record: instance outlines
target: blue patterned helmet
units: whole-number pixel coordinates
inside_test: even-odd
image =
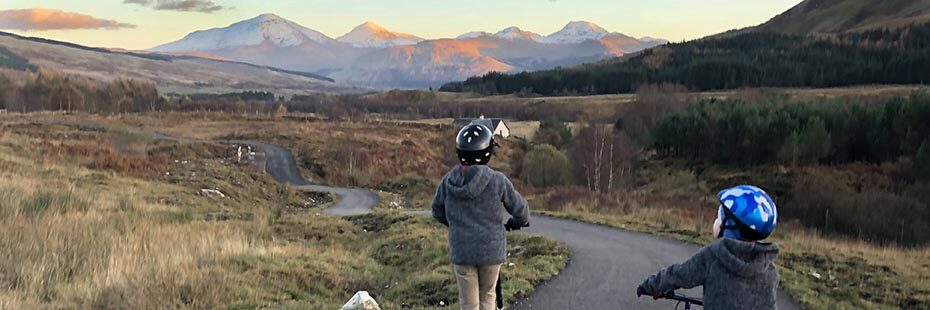
[[[767,238],[774,230],[777,220],[777,212],[776,205],[768,194],[758,187],[747,185],[742,185],[723,190],[717,194],[721,204],[718,215],[722,221],[721,232],[724,237],[755,241]]]

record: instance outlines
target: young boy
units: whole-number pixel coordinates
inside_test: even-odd
[[[518,229],[529,225],[529,216],[527,202],[517,191],[506,176],[486,166],[494,152],[495,143],[490,129],[481,124],[470,124],[459,131],[455,141],[460,164],[453,167],[443,178],[437,190],[432,206],[432,214],[435,219],[449,228],[448,236],[451,256],[459,292],[459,302],[462,310],[495,310],[495,288],[501,264],[506,260],[506,242],[505,229]],[[512,217],[504,224],[504,216],[501,211],[501,203]]]
[[[704,309],[776,309],[776,293],[779,277],[777,270],[773,263],[779,252],[777,244],[758,242],[767,238],[774,230],[777,219],[777,211],[773,200],[759,187],[743,185],[721,191],[718,195],[721,204],[718,211],[718,217],[714,224],[714,234],[717,240],[700,250],[686,262],[668,267],[645,279],[637,290],[638,294],[650,295],[657,298],[673,290],[681,288],[692,288],[703,284],[704,291]]]

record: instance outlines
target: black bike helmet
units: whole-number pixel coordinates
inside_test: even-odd
[[[494,150],[496,144],[493,137],[493,133],[489,128],[482,124],[472,123],[462,128],[459,132],[456,138],[456,149],[461,164],[466,165],[485,165],[489,162]]]

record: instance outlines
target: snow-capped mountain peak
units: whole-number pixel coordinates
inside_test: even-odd
[[[180,40],[156,47],[150,50],[158,52],[181,52],[217,50],[232,47],[251,46],[260,45],[266,42],[279,47],[286,47],[295,46],[310,42],[322,44],[328,44],[334,42],[334,40],[317,31],[302,26],[274,14],[266,13],[250,19],[234,23],[224,28],[217,28],[192,32]]]
[[[609,34],[610,32],[599,26],[593,23],[585,21],[571,21],[559,31],[542,38],[542,42],[558,44],[573,44],[582,42],[588,40],[597,40]]]
[[[491,36],[495,35],[488,32],[482,31],[474,31],[472,32],[465,33],[456,37],[457,40],[462,40],[476,38],[487,36]]]
[[[528,39],[538,41],[541,37],[540,35],[529,31],[525,31],[515,26],[511,26],[500,31],[494,34],[496,36],[500,38],[513,40],[516,39]]]
[[[665,39],[649,37],[650,36],[644,36],[638,39],[641,41],[648,42],[656,42],[662,44],[670,43],[669,42],[669,41]]]
[[[356,47],[367,48],[382,48],[401,45],[411,45],[423,41],[424,39],[410,34],[393,32],[373,22],[368,21],[358,26],[348,33],[336,39],[341,42],[348,43]]]

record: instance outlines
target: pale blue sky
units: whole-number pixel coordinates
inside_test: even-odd
[[[638,37],[647,36],[663,38],[675,41],[697,38],[731,29],[759,24],[797,4],[802,0],[514,0],[431,1],[426,0],[211,0],[216,4],[228,8],[210,13],[164,11],[134,4],[124,4],[122,0],[1,0],[0,10],[38,8],[58,9],[136,25],[133,29],[98,30],[10,31],[16,33],[50,38],[94,46],[142,49],[175,40],[194,30],[220,27],[267,12],[274,13],[333,37],[338,37],[365,21],[374,21],[391,30],[415,34],[427,38],[453,37],[469,31],[496,31],[509,26],[518,26],[525,30],[546,34],[557,31],[570,20],[587,20],[610,30]]]

